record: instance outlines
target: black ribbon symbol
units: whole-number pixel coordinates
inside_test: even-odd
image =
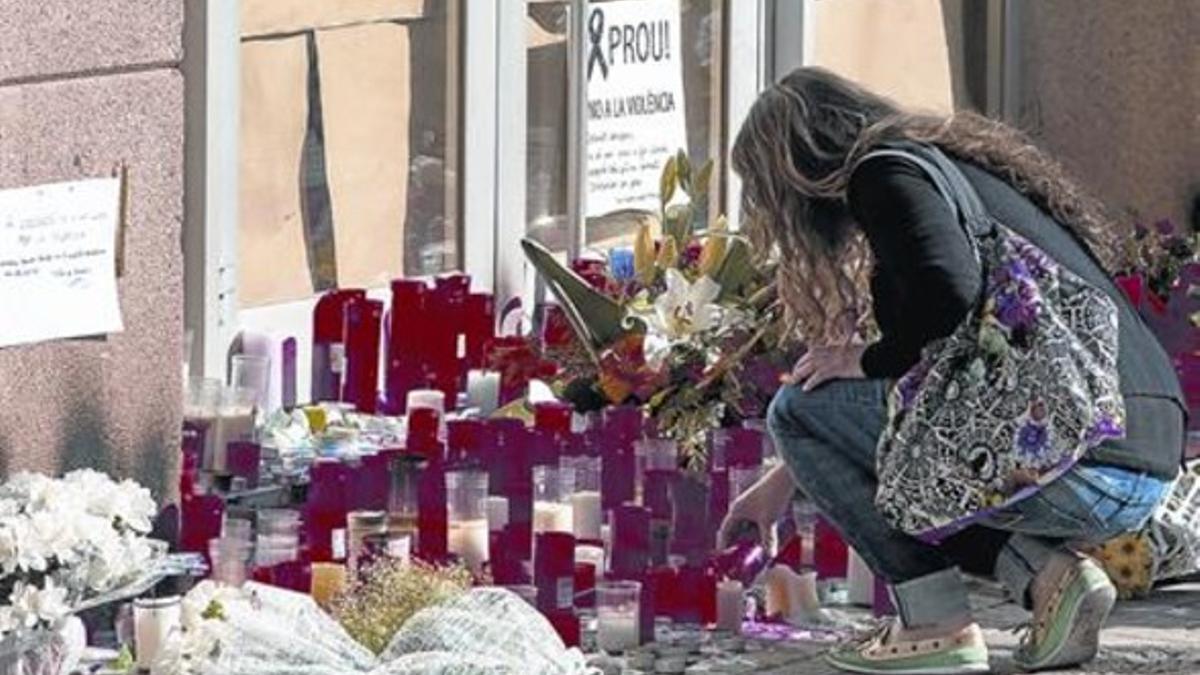
[[[587,71],[588,80],[590,81],[595,67],[599,65],[603,78],[607,80],[609,67],[604,56],[602,44],[605,20],[603,10],[597,7],[593,9],[588,21],[588,32],[591,45]]]

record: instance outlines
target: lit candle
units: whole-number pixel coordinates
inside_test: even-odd
[[[501,377],[499,372],[487,370],[470,370],[468,374],[468,405],[479,410],[482,415],[486,416],[495,411],[499,404],[499,398]]]
[[[820,612],[821,607],[817,587],[817,574],[814,570],[799,575],[791,574],[794,578],[789,585],[790,589],[789,603],[793,612],[798,610],[808,617]]]
[[[344,565],[335,563],[313,563],[311,573],[311,595],[318,605],[323,607],[328,605],[330,601],[345,588],[347,577],[347,570]]]
[[[159,598],[145,598],[134,601],[134,617],[136,660],[138,670],[151,670],[158,659],[163,648],[174,632],[180,629],[181,621],[181,602],[178,596]]]
[[[601,496],[599,492],[590,490],[577,492],[571,496],[571,506],[573,522],[573,531],[577,539],[597,541],[601,539],[602,512],[601,505]]]
[[[641,606],[642,584],[635,581],[610,581],[596,584],[596,600],[598,627],[597,642],[598,647],[607,652],[621,652],[638,646],[640,642],[640,625],[639,614]]]
[[[873,606],[874,582],[874,575],[863,559],[851,547],[850,552],[848,571],[848,584],[849,588],[848,599],[850,604],[865,607]]]
[[[740,633],[745,611],[744,586],[737,580],[726,580],[718,583],[717,588],[717,629],[736,633]]]
[[[488,528],[489,531],[501,531],[507,526],[509,519],[509,503],[507,498],[502,496],[490,496],[484,499],[485,510]]]
[[[614,613],[612,614],[600,614],[598,622],[597,645],[604,652],[619,653],[637,647],[639,642],[639,630],[638,617],[636,613]]]
[[[488,559],[489,533],[489,524],[487,519],[475,519],[449,523],[448,546],[450,552],[457,554],[473,573],[478,574],[482,572],[483,565]]]
[[[572,504],[539,501],[534,503],[533,524],[533,533],[552,532],[562,532],[570,534],[574,532],[574,520]]]

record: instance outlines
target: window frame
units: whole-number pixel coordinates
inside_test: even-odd
[[[240,137],[240,0],[198,0],[186,3],[184,76],[186,83],[184,273],[184,323],[192,333],[191,373],[224,378],[230,342],[244,329],[292,334],[299,344],[300,396],[305,399],[311,311],[318,297],[242,310],[238,302],[238,157]],[[528,308],[537,296],[535,276],[525,260],[519,243],[526,231],[526,130],[527,54],[525,17],[530,0],[454,1],[450,19],[459,21],[459,45],[452,59],[460,75],[457,212],[463,271],[471,275],[477,288],[494,291],[499,307],[516,297]],[[723,44],[723,148],[726,157],[736,129],[771,73],[770,51],[785,29],[771,18],[794,0],[721,0]],[[568,66],[570,154],[568,202],[571,253],[579,252],[583,234],[586,120],[586,61],[572,50]],[[587,0],[569,0],[572,9],[570,44],[583,44]],[[738,188],[736,178],[726,163],[724,208],[737,222]],[[368,295],[386,299],[387,288],[374,288]]]

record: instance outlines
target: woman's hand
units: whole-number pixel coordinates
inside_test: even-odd
[[[783,376],[782,381],[790,385],[801,385],[804,391],[810,391],[829,381],[841,379],[861,379],[865,377],[861,364],[861,360],[866,347],[862,344],[830,347],[815,347],[806,352],[798,361],[790,374]]]
[[[784,514],[790,505],[796,488],[790,471],[784,464],[779,464],[732,502],[718,533],[718,546],[723,549],[732,545],[734,536],[740,530],[739,526],[748,523],[755,526],[763,546],[773,556],[776,548],[774,525]]]

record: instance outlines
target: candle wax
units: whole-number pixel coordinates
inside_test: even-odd
[[[558,532],[573,533],[574,519],[572,505],[554,502],[535,502],[533,517],[533,533],[548,532]]]
[[[588,540],[600,540],[602,521],[601,496],[598,491],[581,491],[572,495],[571,500],[573,523],[573,531],[577,539]]]
[[[463,521],[454,521],[449,524],[448,539],[449,552],[457,554],[473,573],[482,573],[483,565],[488,559],[489,533],[488,521],[483,518]]]
[[[598,617],[597,645],[601,650],[614,653],[621,652],[637,647],[639,643],[639,625],[638,616],[634,613],[609,613],[601,612]]]

